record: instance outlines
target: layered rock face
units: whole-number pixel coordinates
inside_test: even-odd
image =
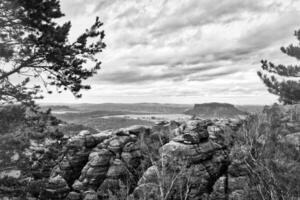
[[[226,172],[230,162],[229,158],[230,148],[232,144],[234,132],[240,126],[240,122],[235,122],[228,120],[222,121],[200,120],[192,120],[185,122],[161,122],[153,127],[135,126],[115,131],[106,131],[96,134],[82,133],[75,137],[71,138],[65,147],[64,155],[52,171],[49,179],[39,197],[43,199],[53,199],[88,200],[108,199],[114,197],[118,199],[162,199],[180,199],[182,195],[189,199],[196,199],[207,196],[213,189],[214,183]]]
[[[75,136],[67,138],[59,131],[49,130],[49,136],[45,137],[37,132],[27,131],[30,137],[23,134],[2,137],[0,143],[0,199],[58,200],[62,199],[75,200],[95,200],[116,199],[121,200],[160,199],[221,200],[225,199],[236,200],[257,199],[257,188],[261,188],[263,193],[268,193],[257,175],[268,181],[272,181],[260,167],[271,162],[281,170],[277,175],[281,177],[282,185],[294,185],[288,192],[291,196],[285,199],[297,199],[297,193],[299,189],[299,149],[300,115],[296,107],[286,107],[275,106],[264,109],[264,122],[253,120],[242,121],[236,120],[203,120],[199,119],[180,122],[161,122],[152,127],[137,126],[116,130],[104,131],[96,134],[88,131],[82,131]]]
[[[225,131],[221,124],[215,124],[211,121],[188,121],[187,123],[180,126],[177,130],[179,135],[171,139],[171,141],[161,147],[160,152],[161,158],[158,163],[147,169],[142,178],[139,180],[138,185],[133,194],[136,199],[200,199],[206,197],[211,193],[214,184],[219,177],[226,173],[229,163],[229,150],[232,143],[232,129]]]

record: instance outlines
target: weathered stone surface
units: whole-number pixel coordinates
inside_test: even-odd
[[[73,191],[69,193],[66,199],[69,200],[80,200],[81,198],[81,197],[80,193],[74,192]]]
[[[51,174],[53,176],[60,175],[66,180],[69,185],[72,185],[76,179],[80,177],[81,171],[88,161],[91,153],[93,149],[98,143],[104,141],[111,136],[107,133],[91,135],[87,132],[84,132],[84,134],[81,134],[70,139],[67,144],[64,151],[64,155],[61,160],[59,164],[55,167]]]
[[[101,183],[103,181],[108,169],[110,160],[112,155],[114,154],[110,152],[111,151],[104,149],[103,149],[96,151],[92,152],[89,156],[89,160],[82,170],[79,178],[75,185],[72,186],[74,187],[81,191],[87,188],[92,188],[96,190],[97,188]],[[81,188],[79,189],[78,188],[78,184],[79,184]]]
[[[206,195],[210,193],[216,180],[223,174],[229,163],[227,146],[231,144],[230,131],[227,136],[223,128],[229,126],[224,123],[217,123],[210,120],[193,120],[179,123],[174,121],[157,123],[153,128],[139,126],[135,126],[124,129],[96,134],[82,133],[71,139],[66,146],[66,153],[60,162],[52,172],[51,176],[59,175],[65,179],[68,184],[72,186],[73,191],[68,194],[68,199],[107,199],[112,194],[117,194],[124,186],[128,192],[133,193],[132,197],[137,198],[145,197],[154,198],[160,190],[160,171],[165,170],[164,177],[167,182],[172,182],[173,173],[179,173],[167,197],[175,199],[179,196],[172,191],[182,190],[182,195],[188,195],[189,199],[195,199],[200,196]],[[190,183],[190,189],[187,193],[182,186]]]
[[[41,199],[95,200],[108,199],[111,195],[120,196],[120,190],[124,194],[136,199],[143,197],[155,199],[161,190],[160,186],[161,176],[165,177],[165,182],[174,183],[167,195],[169,199],[175,199],[179,197],[175,191],[180,191],[181,196],[185,195],[190,199],[196,199],[200,196],[209,196],[215,182],[223,174],[229,164],[228,149],[231,144],[231,132],[224,128],[230,128],[226,121],[196,120],[177,122],[161,122],[152,127],[134,126],[113,131],[104,131],[92,135],[89,131],[82,131],[77,135],[70,138],[63,138],[66,143],[61,143],[60,156],[51,158],[54,151],[50,147],[56,145],[56,139],[46,139],[43,144],[34,140],[24,153],[28,154],[32,159],[32,168],[36,178],[44,177],[43,182],[36,182],[32,186],[31,196]],[[17,151],[10,154],[10,162],[17,162],[22,159],[22,153]],[[47,173],[39,166],[46,166],[41,161],[45,159],[49,161],[49,168]],[[173,182],[173,174],[177,177]],[[189,191],[185,190],[188,183]]]
[[[147,170],[139,181],[138,185],[134,191],[133,195],[135,199],[161,199],[162,190],[165,190],[163,198],[168,199],[183,199],[181,198],[196,199],[203,198],[213,191],[213,186],[216,180],[226,171],[229,164],[229,151],[227,147],[233,141],[223,142],[227,140],[232,139],[232,137],[224,138],[226,134],[215,136],[211,139],[209,132],[207,128],[212,125],[213,121],[207,121],[193,120],[185,123],[175,130],[177,130],[177,136],[160,148],[160,153],[161,157],[159,162]],[[168,183],[171,185],[166,185],[162,187],[162,183]],[[215,131],[210,130],[212,135]],[[186,189],[188,187],[188,192]]]
[[[214,153],[217,148],[219,148],[220,147],[211,142],[204,143],[200,145],[191,145],[172,141],[163,146],[161,150],[163,155],[167,158],[171,159],[179,157],[181,157],[185,160],[191,163],[198,163],[210,158]]]
[[[83,193],[83,195],[84,196],[83,200],[98,200],[98,196],[96,191],[92,190],[89,190]]]
[[[59,175],[58,175],[54,177],[51,177],[39,197],[41,199],[46,199],[44,200],[51,199],[55,199],[60,200],[65,199],[65,198],[68,194],[70,190],[70,189],[68,186],[66,181]]]

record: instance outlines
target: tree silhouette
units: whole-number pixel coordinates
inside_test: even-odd
[[[258,75],[262,80],[267,87],[269,92],[279,96],[279,101],[285,104],[294,104],[300,102],[300,83],[299,79],[300,75],[300,66],[296,65],[281,65],[283,64],[276,65],[266,60],[261,60],[263,72],[258,71]],[[287,47],[281,47],[281,51],[285,54],[292,57],[297,58],[295,59],[300,60],[300,46],[295,46],[291,44]],[[298,41],[300,41],[300,30],[294,32],[294,34],[297,38]],[[272,75],[267,75],[267,74],[262,72],[270,73]],[[278,77],[280,77],[280,81]],[[277,77],[274,76],[277,75]]]
[[[99,28],[103,25],[97,17],[93,25],[79,36],[74,42],[70,42],[68,37],[71,26],[71,22],[67,22],[61,25],[55,21],[64,16],[60,8],[59,0],[1,0],[0,5],[0,103],[16,102],[20,102],[24,104],[32,104],[34,99],[41,98],[41,90],[44,89],[50,94],[54,88],[60,93],[64,90],[69,90],[77,97],[81,97],[80,91],[83,89],[90,89],[90,86],[82,83],[82,81],[94,75],[100,67],[101,62],[96,58],[97,54],[101,52],[105,45],[102,41],[104,37],[104,31]]]

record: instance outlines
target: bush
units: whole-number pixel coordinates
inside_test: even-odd
[[[0,134],[4,134],[10,131],[14,131],[14,130],[19,124],[24,122],[25,120],[25,115],[26,111],[25,107],[21,106],[4,106],[0,107]]]
[[[298,199],[300,196],[300,157],[299,146],[300,144],[288,142],[286,139],[287,135],[292,135],[300,131],[298,125],[299,123],[300,113],[296,111],[295,107],[289,108],[287,111],[286,108],[275,105],[274,106],[265,108],[263,114],[255,116],[244,130],[242,136],[239,141],[241,147],[248,147],[249,151],[244,156],[244,161],[246,164],[249,171],[249,184],[253,190],[249,199],[276,200],[286,200]]]

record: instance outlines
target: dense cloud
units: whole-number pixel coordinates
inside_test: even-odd
[[[300,2],[293,0],[181,0],[176,1],[166,0],[129,0],[125,1],[117,0],[62,0],[62,9],[66,14],[66,18],[71,20],[73,24],[71,37],[75,37],[78,33],[91,23],[95,16],[99,16],[105,24],[106,40],[108,47],[100,58],[103,62],[102,71],[90,81],[94,89],[86,93],[85,100],[90,101],[107,96],[111,96],[111,101],[120,101],[112,98],[116,96],[130,96],[136,94],[141,102],[151,96],[159,101],[168,101],[167,96],[181,96],[187,98],[193,96],[194,101],[208,101],[210,96],[224,97],[225,101],[237,103],[235,99],[242,98],[246,96],[261,95],[258,101],[248,103],[269,103],[274,98],[267,93],[263,85],[257,77],[255,72],[260,68],[259,60],[264,59],[279,61],[285,61],[279,50],[280,46],[291,42],[293,30],[300,28],[299,20]],[[117,88],[123,88],[121,93]],[[181,97],[180,102],[186,102]]]
[[[204,78],[203,76],[213,76],[219,74],[219,72],[216,72],[215,69],[222,67],[218,65],[208,65],[206,66],[189,67],[181,68],[165,68],[157,72],[155,72],[149,73],[149,69],[144,70],[144,73],[142,70],[136,71],[134,71],[131,69],[120,71],[118,71],[118,73],[113,72],[99,77],[99,81],[108,81],[112,83],[138,83],[142,82],[161,81],[170,80],[174,81],[178,81],[183,80],[189,77],[189,75],[200,73],[198,75]],[[155,70],[150,70],[153,71]]]

